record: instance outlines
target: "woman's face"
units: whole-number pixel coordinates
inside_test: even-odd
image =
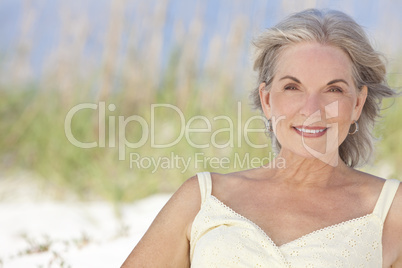
[[[329,164],[337,164],[330,162],[338,158],[338,147],[345,139],[353,122],[359,118],[367,93],[367,88],[363,87],[360,93],[355,87],[352,75],[352,63],[346,54],[340,49],[332,46],[306,42],[291,46],[283,51],[279,59],[276,72],[269,91],[265,89],[265,83],[260,85],[260,95],[263,109],[265,114],[272,122],[275,135],[282,147],[281,152],[288,151],[304,157],[316,157]]]

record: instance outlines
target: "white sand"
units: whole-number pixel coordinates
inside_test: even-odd
[[[120,217],[115,208],[110,203],[97,202],[85,203],[70,201],[66,202],[18,200],[14,201],[4,201],[0,203],[0,267],[14,268],[29,267],[71,267],[76,268],[107,267],[119,267],[145,232],[158,212],[169,199],[170,195],[156,195],[132,204],[120,205]],[[33,251],[41,245],[46,245],[47,241],[51,243],[45,252],[27,253]],[[35,241],[30,245],[27,241]]]

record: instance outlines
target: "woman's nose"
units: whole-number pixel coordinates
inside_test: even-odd
[[[314,93],[312,94],[306,94],[303,98],[302,104],[299,113],[306,117],[321,117],[321,112],[323,112],[324,107],[322,107],[322,105],[323,101],[321,100],[319,95]]]

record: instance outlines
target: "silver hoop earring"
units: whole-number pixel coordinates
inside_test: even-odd
[[[351,125],[353,125],[354,123],[355,127],[353,132],[349,132],[349,135],[353,135],[357,132],[359,131],[359,126],[357,121],[353,121],[355,122]]]
[[[270,118],[267,122],[266,127],[267,131],[269,132],[273,132],[272,122]]]

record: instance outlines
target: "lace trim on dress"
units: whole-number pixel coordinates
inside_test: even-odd
[[[327,226],[313,231],[293,240],[283,244],[279,246],[274,242],[262,228],[251,220],[240,214],[225,204],[216,197],[212,195],[209,196],[220,205],[227,209],[229,211],[233,214],[249,223],[261,232],[270,242],[274,247],[278,249],[278,252],[282,252],[279,249],[288,245],[309,237],[318,233],[322,232],[336,228],[338,228],[344,225],[352,223],[352,222],[364,220],[369,217],[376,217],[380,219],[377,214],[371,213],[355,218],[338,223]]]
[[[225,204],[213,195],[210,195],[210,197],[214,200],[220,205],[229,211],[234,215],[241,218],[243,220],[247,222],[257,229],[271,244],[276,251],[281,257],[281,259],[285,264],[286,262],[286,260],[279,248],[275,243],[267,234],[262,228],[252,221],[244,216],[235,211],[231,208]]]

